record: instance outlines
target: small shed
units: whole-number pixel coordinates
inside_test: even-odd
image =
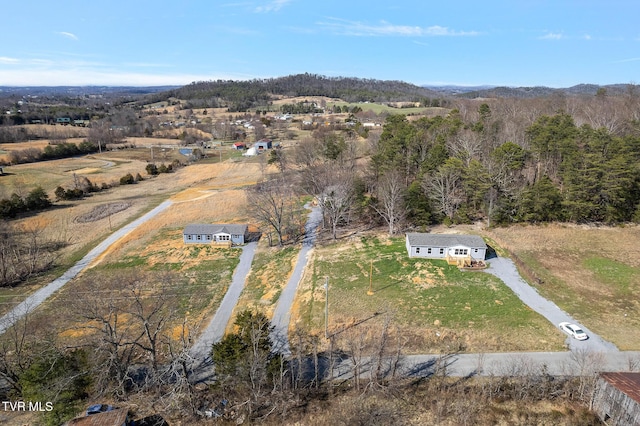
[[[244,224],[188,224],[183,231],[183,240],[185,244],[234,244],[236,245],[245,243],[248,235],[248,225]]]
[[[487,245],[480,236],[472,235],[448,234],[418,233],[406,233],[406,246],[409,257],[415,257],[447,260],[451,263],[457,263],[457,259],[468,259],[471,261],[480,261],[485,259],[487,249]]]
[[[233,144],[233,149],[238,150],[244,150],[246,147],[247,146],[243,143],[241,142],[237,142]]]
[[[621,426],[631,426],[640,425],[640,373],[624,372],[604,372],[599,375],[594,401],[593,409],[599,417],[605,424]]]
[[[270,149],[272,149],[272,140],[266,139],[262,139],[256,142],[255,142],[253,146],[258,152]]]

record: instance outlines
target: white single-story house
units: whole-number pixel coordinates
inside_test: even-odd
[[[248,233],[248,225],[244,224],[188,224],[183,231],[183,240],[185,244],[229,243],[232,244],[243,244],[246,242]]]
[[[418,257],[434,259],[454,259],[469,258],[476,261],[485,260],[487,250],[487,246],[483,239],[479,236],[471,235],[447,234],[419,233],[406,233],[406,245],[409,257]]]

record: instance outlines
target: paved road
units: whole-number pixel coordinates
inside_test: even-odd
[[[141,224],[155,216],[169,207],[173,201],[167,200],[139,218],[119,229],[112,234],[93,249],[60,277],[38,290],[28,297],[9,312],[0,318],[0,336],[21,318],[34,310],[49,297],[86,268],[109,248],[113,244],[131,232]]]
[[[251,242],[242,247],[242,253],[240,257],[239,262],[233,274],[231,283],[212,319],[207,327],[202,333],[190,351],[190,356],[197,362],[205,364],[210,363],[209,354],[212,344],[218,342],[224,337],[225,331],[243,288],[252,263],[257,245],[257,242]]]
[[[278,300],[272,319],[271,323],[274,329],[270,336],[274,344],[275,349],[286,356],[290,355],[290,351],[288,339],[288,333],[291,315],[290,312],[298,286],[302,278],[307,262],[309,253],[315,243],[316,237],[317,229],[322,220],[322,213],[319,207],[311,207],[307,204],[305,207],[311,209],[305,227],[305,235],[302,246],[297,259],[295,268],[281,294]]]
[[[603,339],[582,325],[552,302],[543,297],[520,276],[515,265],[510,259],[501,257],[489,259],[489,267],[484,271],[499,278],[528,306],[543,316],[552,323],[556,327],[561,322],[571,322],[580,325],[589,336],[589,340],[579,341],[567,336],[567,342],[571,350],[587,350],[593,352],[619,352],[618,348],[613,344]]]
[[[615,352],[599,353],[580,349],[575,351],[558,352],[494,353],[425,355],[412,355],[402,357],[397,366],[396,375],[402,377],[426,378],[435,375],[458,377],[483,376],[518,376],[548,374],[555,376],[587,376],[604,371],[637,371],[640,364],[640,352]],[[336,379],[346,379],[353,376],[353,361],[348,358],[335,360],[332,377]],[[363,357],[359,370],[365,378],[370,370],[376,369],[371,359]],[[331,374],[328,361],[324,359],[320,361],[321,368],[320,377],[328,378]],[[391,360],[385,360],[383,371],[390,371]],[[308,374],[312,372],[308,361],[306,367]]]

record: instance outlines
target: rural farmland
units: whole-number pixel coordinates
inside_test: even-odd
[[[522,100],[522,117],[505,120],[510,99],[477,100],[434,96],[411,108],[411,102],[352,102],[325,96],[280,97],[270,104],[231,113],[228,107],[204,107],[191,88],[167,93],[163,102],[141,96],[131,108],[139,113],[135,126],[110,124],[107,115],[78,130],[84,137],[64,137],[71,129],[55,124],[37,128],[5,123],[0,129],[3,169],[0,192],[5,240],[1,253],[16,253],[21,263],[3,261],[0,314],[6,314],[25,298],[63,274],[108,237],[161,204],[167,207],[113,242],[65,285],[3,333],[0,371],[6,395],[54,392],[39,382],[25,387],[24,382],[51,360],[68,365],[49,380],[62,387],[71,373],[86,378],[69,397],[70,412],[53,411],[66,419],[77,415],[91,398],[129,407],[140,417],[161,413],[170,422],[206,421],[201,409],[225,397],[235,408],[224,413],[225,422],[244,418],[276,420],[266,408],[273,404],[303,419],[305,403],[320,408],[322,395],[334,395],[336,405],[346,404],[351,392],[399,392],[409,398],[408,377],[397,375],[393,365],[424,355],[439,359],[486,354],[564,353],[582,359],[583,373],[556,379],[569,396],[550,401],[538,396],[540,418],[550,417],[572,404],[580,404],[583,415],[595,419],[585,403],[599,369],[595,354],[577,351],[555,324],[531,307],[500,279],[484,270],[463,271],[443,258],[408,257],[405,232],[479,236],[496,256],[512,259],[530,286],[562,311],[629,357],[629,370],[635,370],[640,341],[635,298],[640,287],[636,193],[625,187],[586,186],[577,173],[598,168],[592,150],[602,148],[603,132],[585,124],[592,98],[579,98],[585,107],[569,115],[540,100]],[[185,244],[184,228],[196,224],[247,225],[247,238],[257,245],[231,317],[219,326],[227,331],[200,360],[190,351],[220,307],[240,261],[242,247],[226,244]],[[322,213],[311,247],[289,310],[291,317],[286,338],[291,353],[279,354],[270,338],[270,323],[303,248],[308,205]],[[616,170],[598,169],[602,181],[640,182],[632,161],[637,137],[607,134],[607,164]],[[457,382],[436,365],[420,378],[429,384],[416,392],[443,391]],[[511,377],[512,384],[548,379],[543,366],[530,365]],[[503,396],[478,400],[478,410],[492,410],[518,400],[506,391]],[[195,380],[190,367],[205,364],[216,374]],[[505,379],[501,375],[469,384],[476,391]],[[531,121],[524,120],[526,107],[545,111]],[[338,367],[349,377],[339,384],[329,373]],[[431,407],[411,414],[414,419],[436,416]],[[585,193],[598,194],[604,202],[591,204]],[[32,417],[11,414],[10,421],[30,422]],[[158,396],[163,402],[143,409],[144,402]],[[467,254],[469,248],[457,245],[450,254]],[[548,143],[558,135],[563,154]],[[26,132],[32,140],[9,140]],[[295,394],[302,404],[286,399]],[[250,394],[247,409],[240,404]]]

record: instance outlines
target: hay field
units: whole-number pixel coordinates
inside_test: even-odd
[[[10,152],[20,151],[25,149],[34,148],[42,150],[51,143],[46,139],[41,139],[39,140],[27,141],[23,142],[1,143],[0,146],[0,161],[9,162],[9,156]],[[66,138],[65,142],[78,144],[82,143],[86,139],[82,138]]]
[[[545,226],[514,226],[507,228],[497,228],[487,231],[487,235],[519,257],[533,269],[544,282],[535,285],[539,292],[553,301],[566,311],[595,332],[614,343],[622,350],[640,350],[640,245],[640,226],[610,227],[598,227],[562,224],[552,224]]]
[[[121,176],[131,172],[134,176],[138,173],[145,174],[145,162],[134,160],[125,161],[112,159],[107,154],[95,155],[82,157],[70,158],[15,165],[3,168],[7,174],[1,178],[3,196],[18,191],[27,192],[39,185],[52,196],[56,186],[72,187],[74,183],[74,175],[78,177],[85,176],[93,182],[98,184],[118,182]]]

